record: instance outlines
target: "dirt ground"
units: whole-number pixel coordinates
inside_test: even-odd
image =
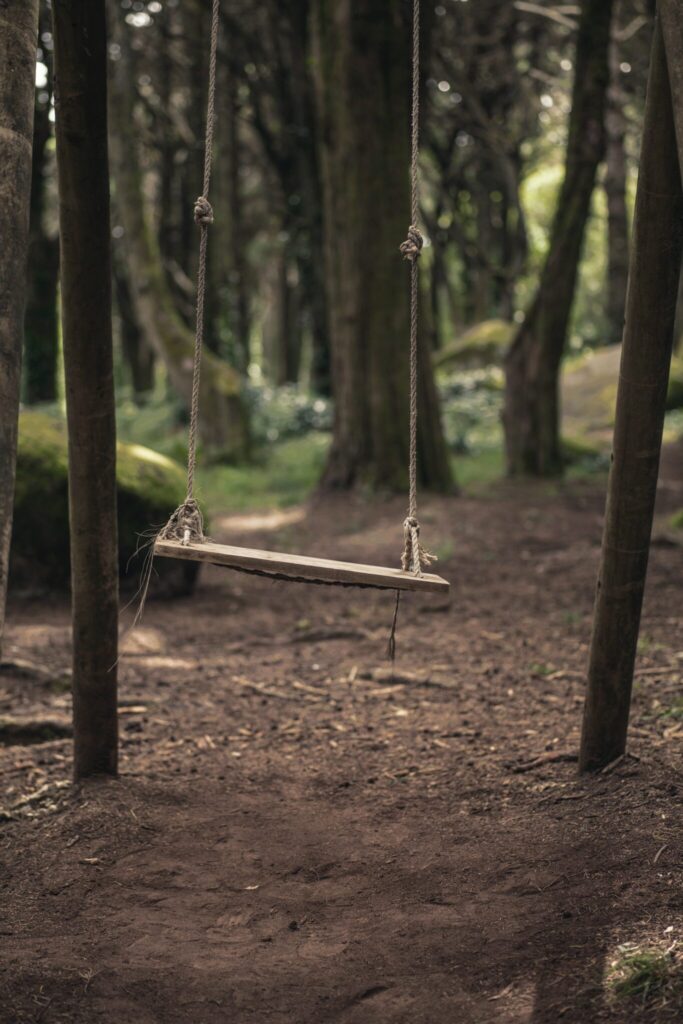
[[[676,1007],[611,1003],[605,982],[620,943],[670,944],[682,935],[683,720],[663,712],[682,696],[683,550],[662,539],[653,547],[628,758],[597,778],[577,779],[575,761],[603,505],[602,482],[520,490],[503,485],[479,498],[425,500],[421,513],[425,542],[442,555],[440,571],[452,581],[452,600],[411,596],[402,602],[395,678],[389,676],[384,652],[394,604],[392,594],[270,582],[215,569],[205,572],[194,599],[149,604],[142,626],[124,639],[121,671],[122,778],[71,789],[69,738],[0,747],[0,1021],[147,1024],[538,1024],[680,1020]],[[401,548],[402,502],[340,498],[288,513],[213,523],[215,537],[394,564]],[[69,666],[68,606],[63,600],[25,598],[12,604],[6,655],[46,665],[57,680]],[[0,680],[0,712],[68,722],[68,695],[63,684],[6,674]],[[663,466],[660,510],[683,505],[679,456]]]

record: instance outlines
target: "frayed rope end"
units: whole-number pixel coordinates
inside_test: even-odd
[[[423,566],[426,568],[439,559],[420,544],[420,524],[414,516],[408,516],[404,522],[404,547],[401,562],[403,572],[413,571],[416,575],[421,575]]]

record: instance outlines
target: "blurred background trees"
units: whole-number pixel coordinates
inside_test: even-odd
[[[352,0],[341,6],[318,0],[223,0],[218,77],[217,137],[212,198],[216,219],[210,235],[208,317],[202,403],[202,458],[224,483],[230,466],[261,464],[278,453],[301,468],[300,487],[365,485],[392,490],[404,488],[407,438],[407,269],[397,250],[408,226],[409,0]],[[652,21],[648,0],[570,3],[488,0],[423,0],[422,213],[426,242],[422,263],[421,471],[425,485],[450,490],[455,476],[503,472],[530,474],[559,474],[575,446],[562,442],[561,403],[565,378],[583,354],[619,344],[625,297],[629,231]],[[201,188],[209,12],[208,0],[108,0],[116,367],[119,434],[183,461],[189,389],[198,234],[192,205]],[[23,391],[24,403],[59,410],[63,393],[58,316],[59,290],[50,4],[42,0],[36,85],[31,232]],[[505,404],[507,447],[502,442],[501,413]]]

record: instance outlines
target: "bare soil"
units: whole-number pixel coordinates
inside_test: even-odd
[[[70,739],[11,741],[0,754],[0,1021],[84,1024],[328,1024],[547,1024],[680,1019],[680,1004],[611,1002],[606,979],[620,943],[669,944],[682,936],[683,721],[668,712],[682,693],[683,551],[664,537],[653,547],[628,757],[597,777],[578,779],[575,760],[602,518],[603,482],[519,490],[503,485],[478,498],[426,499],[421,514],[425,542],[442,555],[440,571],[452,581],[452,601],[411,596],[402,601],[394,678],[384,655],[393,606],[392,593],[284,584],[209,568],[194,599],[150,603],[142,626],[124,639],[121,671],[122,778],[70,787]],[[401,548],[402,502],[374,504],[340,496],[291,513],[213,522],[215,537],[394,565]],[[0,715],[68,722],[69,616],[63,599],[14,601],[5,655],[49,667],[45,679],[17,672],[0,677]],[[680,453],[674,453],[662,470],[662,513],[682,503]]]

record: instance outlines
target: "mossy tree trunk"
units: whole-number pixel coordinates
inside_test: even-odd
[[[135,131],[134,77],[135,73],[127,30],[122,21],[124,12],[114,0],[108,3],[111,38],[118,44],[118,58],[110,63],[110,90],[111,150],[117,213],[124,230],[123,246],[136,316],[148,342],[164,365],[173,388],[189,409],[191,396],[194,336],[176,310],[163,266],[157,238],[148,219],[144,197],[143,178]],[[205,345],[203,354],[200,399],[200,431],[203,442],[213,455],[232,461],[245,458],[249,451],[249,428],[247,407],[242,397],[242,381],[238,372],[225,361],[219,358]],[[201,181],[186,201],[192,209],[201,185]]]
[[[608,61],[612,7],[612,0],[584,0],[579,26],[565,174],[552,227],[548,252],[537,292],[506,358],[506,386],[504,416],[507,468],[510,475],[552,476],[561,474],[563,468],[560,439],[559,374],[574,296],[584,236],[598,167],[604,153],[604,115],[609,78]]]
[[[52,58],[50,48],[43,42],[41,59],[47,68],[48,78],[46,85],[37,89],[34,125],[28,277],[28,289],[24,331],[24,396],[27,404],[55,401],[57,391],[58,335],[57,297],[59,270],[59,239],[46,229],[45,216],[47,175],[50,159],[48,146],[52,135],[51,111],[52,89]],[[40,19],[41,36],[50,29],[49,11],[44,7]]]
[[[405,237],[409,222],[409,104],[410,100],[409,23],[406,6],[396,0],[346,0],[338,4],[314,0],[315,67],[321,139],[326,246],[325,263],[329,308],[335,414],[333,440],[323,485],[346,488],[359,483],[399,491],[407,486],[408,448],[408,415],[409,265],[402,261],[398,248]],[[424,485],[445,491],[451,487],[450,469],[440,424],[427,336],[421,336],[419,475]]]
[[[38,0],[5,0],[0,6],[0,239],[0,443],[0,654],[2,648],[15,478],[22,347],[30,209],[36,49],[38,30]]]
[[[117,693],[118,603],[118,554],[116,488],[116,434],[111,311],[111,245],[107,127],[107,50],[105,0],[53,0],[56,99],[56,127],[61,253],[61,300],[69,446],[69,504],[72,598],[73,655],[74,772],[76,779],[99,773],[116,774],[118,754]]]
[[[612,463],[609,481],[602,552],[597,589],[579,767],[582,771],[599,769],[625,752],[632,684],[656,493],[671,355],[676,301],[683,248],[683,195],[679,152],[683,157],[683,76],[675,88],[673,109],[666,52],[671,54],[669,67],[683,75],[683,21],[678,0],[661,0],[660,10],[667,29],[666,50],[659,21],[655,26],[638,183],[628,299],[618,388]],[[674,109],[680,121],[677,154]]]

